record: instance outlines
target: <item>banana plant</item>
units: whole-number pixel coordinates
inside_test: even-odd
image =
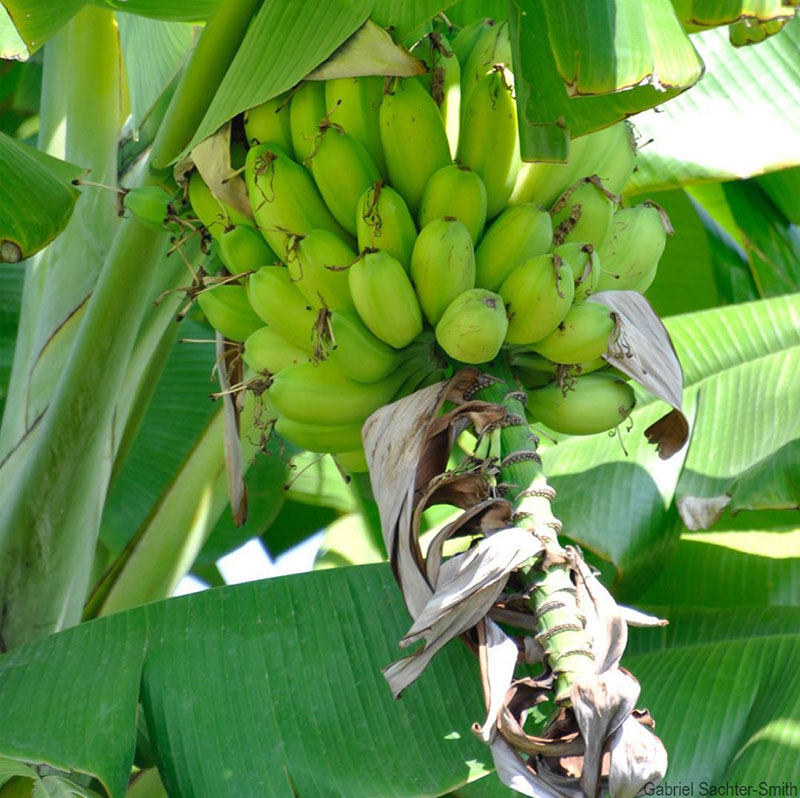
[[[658,784],[779,786],[797,780],[795,674],[797,646],[797,507],[800,272],[798,147],[800,77],[792,66],[800,31],[789,4],[744,3],[736,14],[716,3],[529,0],[258,2],[2,0],[0,27],[0,73],[0,320],[0,795],[474,796],[635,794]],[[573,267],[575,208],[591,202],[611,218],[614,203],[589,179],[548,215],[529,203],[553,204],[540,192],[578,162],[588,142],[620,135],[629,116],[639,137],[637,168],[616,186],[632,218],[651,218],[666,246],[644,289],[683,367],[683,393],[675,400],[646,381],[634,390],[618,380],[627,431],[573,436],[554,421],[532,438],[510,360],[493,356],[521,317],[504,315],[520,292],[490,235],[470,254],[485,222],[511,201],[527,232],[517,243],[543,275],[555,274],[552,307],[593,279],[591,252]],[[261,327],[264,310],[215,336],[215,301],[221,287],[245,309],[276,293],[290,322],[311,312],[288,299],[311,281],[315,255],[334,234],[348,242],[308,295],[329,290],[338,361],[382,388],[343,399],[375,414],[346,433],[337,463],[287,421],[265,424],[273,410],[315,413],[313,385],[325,368],[277,374],[269,387],[230,368],[230,343]],[[275,234],[251,245],[287,260],[289,270],[263,267],[245,291],[227,277],[209,278],[228,232],[202,217],[197,181]],[[325,532],[314,572],[226,587],[216,560],[255,537],[276,557],[321,530]],[[311,115],[355,75],[388,99],[360,144],[333,112],[316,135],[287,135],[279,114]],[[313,190],[294,212],[312,214],[316,182],[323,196],[310,231],[297,231],[295,217],[272,218],[266,197],[290,171]],[[497,334],[494,354],[474,354],[455,319],[461,311],[439,287],[464,276],[466,314]],[[398,356],[427,322],[453,360],[485,363],[484,372],[430,366],[431,339]],[[284,149],[262,144],[233,166],[230,141],[266,125]],[[395,318],[410,275],[421,305],[407,330]],[[443,120],[422,147],[412,146],[438,89]],[[382,240],[375,219],[406,213],[397,242]],[[216,589],[169,599],[189,572]],[[601,327],[631,307],[589,302]],[[617,721],[602,720],[601,695],[615,695]],[[462,92],[462,116],[446,109],[447,87]],[[285,357],[306,357],[310,342],[299,334]],[[663,433],[664,399],[683,410]],[[468,98],[462,80],[488,63]],[[464,57],[482,34],[489,54]],[[385,132],[405,106],[402,132]],[[659,427],[662,456],[645,437]],[[611,751],[611,773],[600,769],[604,746]],[[633,168],[629,152],[608,173]],[[363,444],[369,471],[350,453]],[[554,230],[562,254],[546,255]],[[347,340],[366,357],[347,359]],[[374,278],[392,272],[390,292]],[[601,412],[594,394],[583,414]],[[401,385],[409,399],[389,405]]]

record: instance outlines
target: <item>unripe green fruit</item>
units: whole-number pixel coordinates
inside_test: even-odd
[[[253,226],[253,220],[231,206],[217,199],[206,184],[199,172],[195,170],[191,175],[189,181],[189,200],[195,214],[202,224],[215,239],[219,239],[223,232],[232,226]]]
[[[290,108],[288,95],[284,93],[244,112],[243,118],[246,138],[249,145],[254,145],[272,142],[280,146],[290,157],[294,157],[290,121]]]
[[[386,178],[386,165],[380,135],[379,110],[383,96],[384,78],[380,76],[362,76],[351,78],[338,78],[325,81],[325,98],[330,120],[343,128],[345,132],[357,140],[367,151],[382,177]]]
[[[555,363],[576,364],[593,360],[606,353],[616,326],[614,315],[606,306],[595,302],[587,301],[573,306],[563,320],[551,334],[534,345],[533,349]]]
[[[309,307],[308,303],[292,282],[288,269],[282,266],[266,266],[249,276],[246,287],[249,300],[254,310],[263,321],[259,327],[265,322],[302,349],[310,348],[313,344],[313,337],[317,313]]]
[[[451,162],[449,145],[438,107],[433,99],[416,78],[400,78],[396,82],[392,93],[385,94],[380,110],[381,139],[386,160],[390,183],[403,197],[412,213],[416,213],[425,185],[433,172]]]
[[[472,93],[481,80],[488,73],[497,65],[510,69],[512,65],[512,56],[510,38],[510,27],[508,21],[499,21],[495,23],[486,20],[462,68],[461,85],[462,121],[466,122],[465,112]]]
[[[263,323],[250,304],[244,287],[236,284],[221,284],[197,294],[197,301],[210,324],[227,338],[241,342],[245,340],[254,332],[262,327]]]
[[[328,359],[350,378],[359,382],[370,383],[383,379],[396,369],[402,361],[402,354],[372,334],[361,320],[357,313],[343,310],[334,310],[330,317],[331,338],[333,343]]]
[[[309,157],[312,173],[318,188],[328,207],[339,224],[352,235],[356,233],[357,208],[361,196],[380,177],[378,169],[365,148],[359,141],[333,126],[323,122],[315,144],[315,148]]]
[[[357,233],[359,250],[373,249],[385,251],[401,263],[406,271],[410,269],[411,256],[417,236],[417,232],[413,219],[403,198],[392,188],[377,180],[376,183],[364,192],[359,202],[357,212]]]
[[[527,260],[512,271],[505,279],[499,290],[508,310],[509,318],[507,341],[513,344],[529,344],[541,340],[553,332],[567,315],[572,304],[574,292],[574,279],[569,265],[553,253],[547,253]]]
[[[526,407],[537,419],[555,431],[576,435],[588,435],[607,431],[621,424],[629,415],[635,404],[635,393],[625,382],[607,374],[591,374],[579,377],[564,387],[554,384],[529,392]]]
[[[461,68],[458,60],[446,36],[440,32],[433,32],[426,35],[417,46],[412,49],[413,53],[423,61],[430,71],[419,79],[424,87],[428,90],[439,109],[444,125],[450,149],[451,156],[455,156],[458,144],[460,124]]]
[[[586,178],[579,181],[562,195],[551,208],[553,228],[553,245],[558,246],[565,243],[590,243],[596,250],[600,247],[610,228],[615,208],[615,201],[596,178]]]
[[[328,230],[315,229],[295,239],[290,248],[287,265],[291,279],[306,301],[312,308],[355,309],[350,293],[347,267],[356,260],[356,253],[339,237]]]
[[[248,367],[254,371],[260,373],[276,374],[286,367],[311,360],[311,352],[290,341],[267,324],[252,333],[244,342],[243,358]]]
[[[667,235],[672,229],[665,212],[655,203],[646,201],[639,205],[618,210],[614,215],[610,229],[600,248],[601,271],[597,290],[632,290],[643,291],[648,288],[655,276],[659,260],[665,248]]]
[[[505,338],[508,325],[508,321],[502,298],[498,294],[478,288],[465,291],[453,300],[447,308],[436,326],[436,340],[445,352],[451,357],[463,363],[478,364],[493,360],[499,352]]]
[[[151,229],[162,230],[167,226],[171,212],[170,207],[171,195],[165,190],[158,186],[142,186],[125,191],[123,199],[123,206],[143,224]]]
[[[569,264],[575,280],[575,290],[573,302],[577,304],[597,292],[601,273],[601,266],[600,259],[591,244],[569,243],[558,246],[552,251]]]
[[[363,447],[354,451],[337,453],[334,458],[339,467],[350,473],[367,473],[369,468]]]
[[[410,274],[423,312],[430,323],[435,326],[447,307],[457,296],[475,285],[475,260],[470,233],[462,223],[451,216],[432,221],[421,230],[417,238],[412,255]]]
[[[496,291],[511,271],[521,263],[535,256],[546,253],[550,248],[552,240],[552,225],[550,215],[533,204],[528,203],[509,208],[500,215],[486,232],[476,251],[476,286]]]
[[[287,440],[299,447],[310,451],[335,453],[352,451],[362,446],[361,429],[363,425],[363,421],[338,424],[323,424],[299,422],[279,414],[275,427],[276,431]]]
[[[228,271],[232,274],[237,274],[248,271],[254,271],[264,266],[276,263],[278,259],[260,232],[250,225],[235,225],[221,232],[216,239],[219,256]]]
[[[464,224],[470,234],[473,244],[476,245],[483,232],[487,214],[487,202],[486,189],[480,176],[467,167],[452,164],[435,171],[426,185],[422,196],[418,217],[420,229],[434,220],[446,217],[454,217]]]
[[[460,29],[453,40],[453,50],[462,68],[462,74],[463,74],[471,53],[479,39],[485,30],[494,26],[494,20],[486,18],[480,18],[471,22]]]
[[[364,252],[349,270],[349,286],[358,313],[365,325],[376,337],[395,348],[400,349],[408,345],[423,329],[422,314],[413,286],[406,272],[398,261],[385,251]]]
[[[325,84],[321,81],[303,81],[293,93],[289,109],[290,119],[290,127],[294,156],[298,163],[303,164],[313,150],[319,123],[326,114]]]

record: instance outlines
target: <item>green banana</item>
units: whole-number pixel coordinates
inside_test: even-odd
[[[216,235],[216,245],[219,256],[228,271],[232,274],[237,274],[248,271],[254,271],[261,267],[278,262],[278,258],[269,246],[261,233],[253,227],[248,225],[233,225]]]
[[[430,93],[439,108],[444,124],[452,158],[456,153],[459,139],[460,119],[461,74],[460,64],[446,36],[440,32],[433,32],[426,35],[416,47],[412,49],[413,54],[419,57],[426,65],[429,71],[427,75],[421,77],[420,81]]]
[[[384,378],[397,369],[403,360],[404,355],[373,335],[361,320],[357,313],[346,310],[334,310],[330,317],[330,330],[332,345],[328,359],[333,363],[348,377],[358,382],[367,383],[376,382]]]
[[[303,164],[313,151],[319,123],[327,113],[324,81],[303,81],[293,93],[289,109],[290,121],[290,129],[294,155],[297,162]]]
[[[341,424],[326,424],[298,422],[283,415],[279,415],[275,424],[275,429],[279,435],[299,447],[310,451],[336,453],[353,451],[362,446],[361,429],[363,425],[363,420]]]
[[[631,151],[628,122],[622,122],[571,140],[570,144],[569,159],[567,163],[526,163],[522,165],[509,202],[514,205],[530,201],[547,209],[571,186],[579,179],[597,173],[606,171],[612,181],[605,186],[613,193],[619,193],[627,180],[620,172],[611,168],[610,158],[616,163],[626,160],[625,150]],[[600,169],[605,162],[609,162],[608,170]],[[611,152],[623,151],[612,157]]]
[[[381,340],[398,349],[407,346],[423,329],[421,309],[409,277],[400,263],[386,251],[366,251],[349,269],[349,286],[359,316],[370,331]]]
[[[197,301],[210,324],[227,338],[236,341],[242,342],[263,325],[263,321],[255,312],[249,301],[245,288],[236,284],[221,284],[205,290],[197,295]]]
[[[546,253],[550,248],[552,240],[552,224],[550,215],[533,204],[525,203],[508,209],[501,214],[488,229],[476,251],[476,285],[493,291],[497,290],[503,281],[516,266],[532,257]]]
[[[443,122],[436,103],[416,78],[400,78],[395,81],[393,91],[385,94],[379,112],[381,137],[389,178],[392,185],[403,197],[412,213],[416,213],[425,185],[433,172],[451,162],[449,146]]]
[[[383,177],[387,176],[385,159],[380,135],[379,110],[383,95],[384,78],[379,76],[367,76],[351,78],[338,78],[325,81],[325,97],[330,119],[342,127],[344,131],[357,140],[367,151]]]
[[[340,468],[349,473],[368,473],[369,468],[363,448],[358,449],[350,452],[340,452],[335,455],[335,461]]]
[[[381,380],[371,383],[356,382],[343,374],[335,364],[327,360],[319,363],[302,363],[288,367],[276,374],[269,388],[269,397],[280,414],[297,422],[323,424],[346,424],[364,420],[379,407],[389,402],[407,375],[408,368],[402,367]]]
[[[480,176],[468,167],[452,164],[438,170],[432,174],[426,185],[421,199],[418,217],[420,228],[424,227],[432,221],[444,217],[454,217],[464,224],[470,233],[473,245],[477,245],[484,228],[487,214],[487,198],[486,189]]]
[[[289,366],[312,360],[310,351],[292,342],[272,327],[266,325],[252,333],[244,342],[243,358],[248,367],[258,373],[276,374]]]
[[[286,92],[244,112],[243,118],[246,140],[250,146],[254,145],[271,142],[281,147],[290,157],[294,156],[290,118],[290,97]]]
[[[616,427],[626,419],[635,405],[634,391],[623,381],[610,374],[590,374],[573,380],[563,387],[555,383],[529,393],[526,408],[540,421],[555,431],[577,435],[588,435],[607,431]]]
[[[487,18],[479,18],[461,28],[453,39],[453,51],[461,66],[462,74],[472,51],[485,29],[490,28],[494,25],[494,21]]]
[[[314,150],[308,159],[318,189],[337,222],[352,235],[356,233],[357,206],[362,195],[381,176],[367,151],[358,141],[324,119],[320,126]]]
[[[512,69],[512,56],[510,38],[510,29],[508,21],[502,21],[495,24],[485,24],[468,56],[461,75],[461,93],[462,125],[467,124],[467,120],[464,114],[468,107],[472,93],[485,76],[497,65],[506,69]]]
[[[452,217],[444,217],[430,222],[419,232],[412,255],[410,273],[419,303],[426,318],[432,325],[436,325],[447,307],[457,296],[475,286],[475,259],[470,233],[463,223]]]
[[[572,242],[588,243],[598,250],[609,231],[618,198],[608,192],[597,177],[593,176],[580,180],[563,194],[551,208],[554,246]]]
[[[473,288],[463,292],[450,303],[436,326],[436,340],[445,352],[451,357],[463,363],[478,364],[493,360],[499,352],[507,333],[508,321],[503,300],[498,294],[482,289]]]
[[[618,210],[614,215],[610,229],[600,248],[601,271],[597,290],[633,290],[644,292],[654,280],[659,260],[666,245],[666,239],[673,231],[665,210],[649,200],[639,205]]]
[[[588,301],[573,306],[553,332],[546,337],[534,343],[532,349],[555,363],[568,364],[577,364],[593,360],[605,354],[615,334],[616,326],[615,315],[604,305]]]
[[[142,223],[151,229],[161,231],[170,224],[170,217],[177,215],[173,204],[173,197],[167,190],[159,186],[151,185],[149,186],[141,186],[126,190],[123,196],[123,206]]]
[[[234,225],[254,226],[253,220],[226,203],[219,200],[215,197],[203,179],[199,172],[194,170],[189,179],[188,190],[190,203],[194,213],[202,224],[214,238],[219,238],[223,231]]]
[[[569,264],[575,280],[575,286],[573,302],[578,303],[597,291],[601,273],[600,259],[591,244],[567,243],[554,248],[553,252]]]
[[[315,229],[304,235],[296,237],[291,245],[287,264],[290,277],[311,308],[355,309],[349,288],[347,268],[356,258],[356,253],[339,237],[325,229]]]
[[[512,193],[521,163],[517,127],[516,103],[512,93],[513,79],[510,72],[499,67],[479,79],[466,101],[462,115],[463,127],[458,147],[457,160],[475,171],[483,179],[487,197],[487,217],[492,218],[505,207]]]
[[[265,322],[296,345],[304,349],[312,348],[314,341],[314,335],[317,313],[310,308],[307,301],[292,282],[288,269],[282,266],[265,266],[249,276],[246,284],[247,296],[254,310],[262,320],[260,327]]]
[[[377,180],[374,185],[365,191],[358,204],[357,217],[357,233],[359,250],[374,249],[385,251],[399,261],[407,272],[410,267],[411,257],[417,234],[415,225],[404,199],[393,189]]]
[[[601,180],[605,188],[615,195],[620,195],[634,171],[636,159],[636,146],[632,126],[626,121],[622,121],[608,128],[605,156],[597,165],[593,171]]]
[[[251,148],[248,153],[245,168],[245,179],[256,222],[273,250],[286,261],[291,234],[305,234],[316,228],[326,229],[349,241],[348,235],[339,225],[331,214],[318,192],[310,175],[276,146],[269,144],[263,144]]]
[[[552,252],[528,259],[514,269],[503,282],[499,290],[508,310],[509,322],[506,340],[513,344],[529,344],[540,340],[552,333],[569,313],[574,294],[574,278],[568,263]]]

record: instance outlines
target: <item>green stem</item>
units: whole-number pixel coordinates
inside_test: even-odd
[[[181,78],[153,146],[151,162],[155,169],[165,168],[180,155],[189,144],[238,49],[252,16],[261,4],[261,0],[220,0],[213,14],[207,23],[197,43],[194,53]]]
[[[556,702],[562,705],[569,704],[570,685],[576,677],[594,668],[591,646],[575,598],[575,589],[557,536],[562,525],[551,512],[551,501],[555,494],[548,484],[536,450],[538,442],[525,421],[525,408],[507,361],[501,356],[486,371],[500,381],[480,391],[483,399],[506,406],[510,417],[524,422],[503,427],[501,431],[501,462],[500,483],[505,486],[505,495],[515,506],[515,524],[534,533],[543,543],[547,554],[543,559],[520,570],[520,575],[531,596],[530,605],[537,618],[537,639],[545,650],[546,658],[556,677],[554,688]]]

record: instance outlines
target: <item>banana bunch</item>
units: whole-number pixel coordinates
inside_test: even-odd
[[[434,28],[411,49],[429,71],[414,78],[357,77],[308,82],[243,113],[245,148],[230,161],[241,164],[252,213],[247,215],[216,197],[195,171],[189,181],[188,196],[197,219],[206,229],[226,272],[198,293],[198,301],[212,326],[241,345],[244,362],[263,381],[277,432],[299,447],[333,454],[348,471],[364,468],[360,426],[375,409],[433,381],[460,364],[485,364],[504,353],[528,397],[530,419],[569,434],[590,434],[619,426],[634,406],[633,390],[602,358],[618,333],[615,316],[603,305],[586,301],[594,292],[612,289],[645,291],[652,282],[671,227],[663,210],[651,202],[621,208],[619,196],[634,170],[636,153],[630,126],[624,121],[573,140],[568,163],[522,163],[508,22],[482,19],[458,31]]]

